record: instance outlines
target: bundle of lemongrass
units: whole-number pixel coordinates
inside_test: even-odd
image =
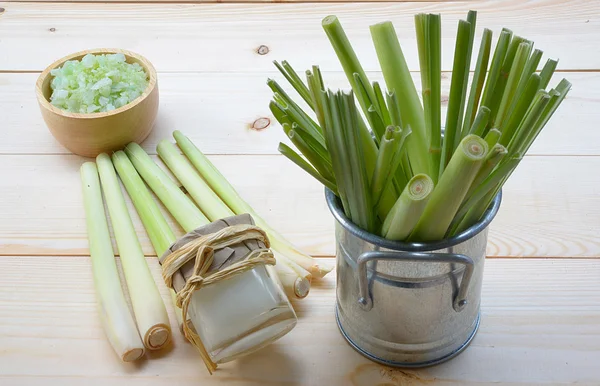
[[[171,332],[164,304],[148,267],[126,206],[117,175],[123,183],[146,230],[157,255],[161,256],[176,241],[176,237],[144,182],[148,185],[183,229],[188,232],[214,221],[237,214],[249,213],[260,227],[267,232],[277,261],[275,269],[288,297],[302,299],[308,294],[312,277],[321,278],[332,269],[318,264],[309,256],[299,251],[273,229],[247,204],[207,158],[181,132],[175,132],[174,136],[185,157],[170,141],[162,140],[157,148],[160,157],[189,193],[192,199],[164,172],[138,144],[130,143],[124,151],[113,153],[112,159],[106,154],[98,155],[96,163],[88,162],[81,167],[81,173],[93,274],[100,314],[104,328],[113,348],[124,361],[134,361],[144,356],[145,349],[158,350],[170,342]],[[102,190],[107,205],[130,296],[135,318],[130,314],[120,282],[103,203]],[[183,322],[180,308],[174,307],[180,328]],[[171,296],[175,305],[175,294],[171,289]]]
[[[287,62],[274,64],[312,110],[316,120],[308,114],[272,79],[267,83],[274,93],[270,108],[297,151],[280,142],[279,151],[339,196],[346,215],[351,221],[366,230],[392,240],[413,241],[433,241],[456,235],[479,221],[493,200],[572,87],[564,78],[555,88],[545,91],[558,62],[551,59],[537,72],[542,53],[539,49],[533,50],[533,42],[517,36],[507,29],[502,30],[491,60],[492,31],[484,30],[470,87],[468,86],[477,12],[470,11],[466,20],[459,20],[445,127],[443,136],[441,122],[441,17],[436,14],[418,14],[415,19],[422,87],[422,103],[410,74],[392,23],[385,22],[371,26],[371,34],[388,91],[384,92],[378,83],[369,81],[338,19],[334,16],[325,17],[322,24],[352,87],[352,92],[326,90],[320,70],[316,65],[306,72],[306,84]]]

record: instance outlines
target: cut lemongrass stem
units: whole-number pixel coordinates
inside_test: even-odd
[[[310,95],[310,91],[301,79],[289,64],[286,60],[281,63],[274,61],[275,66],[288,81],[311,108],[313,108],[313,103],[312,99]]]
[[[422,214],[434,188],[434,184],[432,180],[429,176],[422,174],[417,174],[408,183],[385,219],[382,229],[382,235],[385,239],[402,241],[406,239],[412,232]]]
[[[142,179],[127,156],[123,151],[116,151],[112,157],[112,161],[123,184],[140,218],[156,254],[160,258],[176,240],[176,237]],[[173,307],[179,327],[183,332],[183,318],[181,308],[177,307],[175,299],[176,295],[173,289],[170,289]]]
[[[531,55],[527,60],[527,62],[523,71],[513,98],[512,104],[508,112],[509,116],[511,114],[515,107],[518,100],[525,89],[530,78],[536,71],[542,56],[544,52],[539,49],[535,49]]]
[[[464,74],[464,78],[461,101],[457,123],[457,133],[455,139],[454,148],[456,148],[464,136],[463,125],[464,116],[468,101],[467,100],[467,93],[470,70],[473,47],[476,25],[477,11],[469,10],[467,17],[467,21],[470,25],[470,31],[465,61],[466,66]]]
[[[460,20],[459,23],[456,41],[454,59],[448,105],[441,157],[439,173],[441,179],[446,166],[452,157],[455,147],[456,138],[460,136],[460,129],[459,120],[462,115],[460,111],[463,104],[463,93],[465,78],[465,72],[468,72],[466,60],[470,34],[471,26],[467,21]]]
[[[548,85],[553,74],[556,69],[558,62],[558,60],[550,59],[548,59],[546,63],[542,69],[540,73],[540,87],[541,89],[545,89]]]
[[[325,178],[308,162],[287,145],[283,143],[280,143],[278,149],[279,152],[295,164],[311,175],[313,177],[322,184],[337,194],[337,186],[333,183]]]
[[[489,147],[489,150],[481,167],[477,175],[473,181],[469,190],[465,196],[466,200],[475,190],[491,173],[494,169],[502,160],[508,152],[506,148],[500,144],[496,143],[491,147]]]
[[[327,266],[318,264],[313,258],[306,254],[301,252],[293,246],[278,233],[267,224],[240,196],[233,187],[200,150],[184,135],[180,131],[176,131],[172,134],[176,140],[178,145],[196,169],[213,190],[229,207],[234,213],[239,214],[249,213],[254,219],[259,227],[267,232],[271,242],[272,248],[284,255],[290,260],[307,270],[315,277],[320,278],[330,272],[332,268]]]
[[[399,127],[387,126],[385,134],[381,140],[378,157],[375,170],[371,180],[371,192],[374,205],[378,203],[384,188],[387,182],[392,180],[401,159],[400,154],[402,147],[401,139],[403,138],[402,131]]]
[[[442,138],[441,133],[441,36],[441,16],[438,14],[430,14],[428,17],[428,42],[430,81],[430,110],[429,108],[430,123],[429,154],[431,159],[429,175],[436,184],[438,180],[441,155]]]
[[[431,196],[421,217],[409,238],[410,241],[431,241],[443,239],[462,202],[470,188],[472,183],[480,169],[488,152],[487,144],[483,139],[475,135],[469,135],[462,140],[441,177]]]
[[[511,30],[503,29],[498,40],[494,53],[485,85],[480,105],[491,108],[491,102],[496,84],[500,75],[501,68],[505,58],[512,35]]]
[[[462,133],[462,137],[463,137],[469,134],[469,130],[473,123],[477,112],[487,72],[492,42],[492,31],[488,29],[484,29],[472,82],[464,118]]]
[[[499,143],[505,146],[509,144],[516,132],[525,115],[529,109],[536,94],[540,89],[540,85],[541,79],[539,75],[534,73],[530,75],[529,79],[524,90],[519,96],[511,115],[504,126],[501,131],[502,134]]]
[[[484,139],[488,145],[488,149],[492,149],[493,146],[497,144],[501,136],[501,132],[497,129],[494,128],[489,130]]]
[[[427,140],[423,108],[411,75],[407,65],[394,28],[391,22],[384,22],[370,26],[372,38],[388,90],[393,93],[401,103],[398,104],[402,117],[403,125],[392,124],[402,127],[411,126],[412,134],[407,140],[407,152],[414,173],[430,174],[430,159],[428,155],[429,146]]]
[[[384,125],[391,125],[391,120],[390,115],[385,99],[383,92],[379,83],[377,82],[373,82],[373,87],[375,94],[379,112]]]
[[[130,312],[119,278],[103,202],[97,167],[94,162],[86,162],[80,167],[82,186],[93,278],[99,315],[106,335],[115,352],[123,361],[128,362],[137,360],[144,356],[145,350],[133,317]]]
[[[550,101],[551,97],[546,91],[539,90],[535,99],[516,132],[514,136],[507,147],[509,150],[509,154],[512,156],[519,152],[523,147],[526,142],[526,138],[530,136],[530,133],[536,129],[536,124]]]
[[[469,131],[469,134],[473,134],[479,136],[484,136],[486,129],[490,116],[490,109],[484,106],[481,106]]]
[[[166,346],[171,341],[171,331],[169,321],[164,303],[148,266],[141,246],[139,242],[122,193],[118,178],[110,158],[106,153],[102,153],[96,159],[98,170],[120,257],[139,333],[142,337],[145,347],[150,350],[157,350]]]

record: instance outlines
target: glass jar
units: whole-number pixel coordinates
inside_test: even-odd
[[[230,361],[260,349],[288,333],[297,324],[297,317],[279,282],[272,266],[258,266],[241,274],[205,287],[193,293],[188,310],[189,317],[213,362],[218,364]]]

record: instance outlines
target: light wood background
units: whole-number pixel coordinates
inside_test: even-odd
[[[477,1],[453,2],[258,4],[240,2],[225,4],[195,4],[172,1],[116,2],[0,2],[0,385],[211,384],[252,385],[390,385],[569,384],[600,385],[600,130],[600,2],[587,0]],[[270,93],[265,83],[268,77],[282,78],[270,62],[286,59],[299,71],[319,63],[331,87],[347,87],[347,82],[319,23],[326,14],[338,14],[372,80],[381,78],[367,26],[388,19],[394,22],[410,67],[419,85],[413,16],[417,12],[441,12],[443,17],[444,70],[450,70],[456,21],[470,9],[478,10],[478,37],[484,26],[497,32],[504,26],[534,41],[548,56],[561,59],[553,83],[566,76],[574,88],[505,188],[502,208],[491,228],[484,285],[482,329],[468,351],[447,364],[419,371],[395,370],[373,364],[354,352],[342,339],[333,320],[334,273],[314,285],[308,298],[294,304],[301,319],[296,330],[260,353],[227,365],[210,378],[196,354],[178,335],[174,348],[137,365],[125,366],[117,361],[104,337],[96,316],[78,171],[84,159],[70,154],[53,139],[43,123],[33,92],[36,78],[47,65],[68,53],[96,47],[120,47],[145,55],[157,67],[161,101],[157,126],[143,146],[154,155],[156,143],[177,128],[189,135],[258,211],[294,243],[315,256],[329,258],[334,254],[333,220],[326,207],[321,186],[276,153],[277,143],[286,139],[275,121],[263,128],[254,122],[262,117],[272,120],[268,107]],[[158,281],[158,269],[147,238],[136,216],[137,231]],[[446,73],[443,92],[448,92],[449,80]]]

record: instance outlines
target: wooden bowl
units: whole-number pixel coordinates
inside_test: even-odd
[[[103,152],[111,152],[122,148],[130,142],[141,142],[147,137],[153,126],[158,111],[159,97],[156,71],[150,62],[140,55],[120,49],[94,49],[71,54],[55,62],[43,71],[36,83],[36,94],[43,118],[52,134],[59,142],[73,153],[88,157],[94,157]],[[54,69],[59,67],[69,60],[79,60],[88,53],[95,54],[102,54],[123,53],[128,63],[137,63],[144,68],[149,78],[149,83],[142,95],[124,106],[108,112],[85,113],[73,113],[54,106],[49,102],[52,91],[50,86],[53,76],[49,73]]]

